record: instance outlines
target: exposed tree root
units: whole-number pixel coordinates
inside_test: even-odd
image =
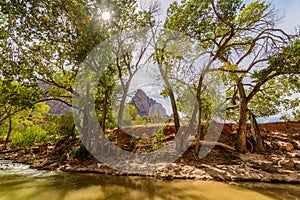
[[[236,151],[236,149],[234,147],[227,145],[223,143],[218,142],[206,141],[201,140],[200,143],[201,145],[214,146],[223,147],[221,148],[227,149],[231,151]],[[196,142],[194,142],[190,145],[192,146],[195,146]]]

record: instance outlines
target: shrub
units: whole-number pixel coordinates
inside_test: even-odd
[[[39,125],[34,124],[25,128],[18,132],[15,132],[12,137],[12,146],[13,148],[20,147],[28,147],[34,145],[34,144],[39,142],[43,143],[47,143],[48,142],[47,140],[46,131],[42,129]]]
[[[139,115],[137,115],[134,122],[136,126],[137,125],[146,125],[146,121]]]
[[[75,137],[76,135],[76,133],[74,129],[74,120],[71,112],[66,114],[62,115],[47,115],[46,120],[43,126],[44,129],[46,130],[47,134],[48,135],[58,139],[58,138],[62,136],[71,137],[69,136]]]

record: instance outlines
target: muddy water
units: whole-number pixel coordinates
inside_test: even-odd
[[[263,184],[257,183],[228,184],[224,183],[195,181],[161,181],[136,177],[118,177],[90,174],[78,174],[31,170],[27,165],[16,164],[6,161],[0,161],[0,200],[80,200],[139,200],[158,200],[165,199],[174,200],[178,199],[183,200],[211,200],[220,199],[224,200],[257,199],[261,200],[276,199],[300,199],[300,185]]]

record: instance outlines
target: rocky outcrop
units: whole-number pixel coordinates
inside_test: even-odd
[[[147,96],[145,92],[143,90],[139,89],[138,88],[135,95],[129,103],[130,104],[136,107],[137,111],[137,114],[141,116],[159,116],[162,118],[166,118],[167,116],[166,109],[163,107],[164,106],[153,99]]]
[[[149,115],[152,117],[155,117],[156,115],[162,117],[162,118],[166,118],[167,117],[166,110],[161,104],[158,103],[154,104],[154,105],[150,107],[149,111]]]

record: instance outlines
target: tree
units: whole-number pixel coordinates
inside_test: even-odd
[[[1,27],[4,36],[1,44],[4,53],[1,56],[2,65],[0,70],[4,76],[13,78],[20,82],[25,81],[37,84],[44,84],[47,89],[47,100],[54,100],[62,102],[71,107],[71,100],[76,94],[72,87],[81,63],[85,60],[88,54],[98,45],[109,36],[108,30],[110,27],[105,24],[99,17],[100,6],[96,1],[91,2],[83,0],[75,1],[70,0],[64,1],[60,0],[50,1],[35,1],[31,0],[18,2],[14,1],[3,1],[0,5],[5,21]],[[110,5],[112,7],[117,3],[113,1]],[[114,17],[117,21],[117,16]]]
[[[166,37],[167,38],[161,38],[157,41],[155,38],[157,33],[153,32],[153,28],[152,30],[153,40],[155,51],[156,51],[154,57],[154,62],[157,63],[158,67],[161,77],[163,80],[165,85],[165,89],[162,93],[166,92],[165,98],[166,96],[170,97],[171,104],[172,108],[175,127],[175,133],[176,135],[179,131],[180,125],[180,120],[174,92],[172,85],[171,79],[172,73],[172,65],[168,59],[173,56],[171,52],[168,56],[167,50],[167,46],[169,49],[169,45],[171,45],[167,43],[170,42],[170,38]],[[163,42],[163,45],[159,46],[159,42]]]
[[[39,95],[36,94],[42,94],[42,91],[40,89],[26,83],[22,84],[9,80],[3,79],[3,77],[0,81],[0,126],[9,120],[9,126],[8,131],[5,142],[5,148],[10,139],[12,128],[12,119],[21,112],[25,110],[32,109],[36,106],[37,101],[39,100]]]
[[[31,0],[18,2],[14,1],[5,1],[1,2],[1,20],[5,22],[0,26],[1,40],[1,49],[3,52],[0,58],[2,64],[0,68],[2,75],[18,82],[29,82],[33,85],[43,86],[45,90],[46,94],[40,97],[42,101],[48,101],[53,100],[62,102],[69,106],[72,106],[71,99],[78,94],[73,88],[74,81],[82,62],[86,59],[90,52],[104,40],[117,33],[124,26],[129,27],[132,20],[138,17],[137,12],[132,16],[132,10],[136,5],[136,1],[100,1],[91,1],[82,0],[76,1],[70,0],[64,1],[60,0],[48,1],[35,1]],[[101,106],[97,106],[98,111],[102,112],[101,116],[102,126],[105,131],[105,123],[109,108],[109,101],[115,80],[111,79],[115,69],[110,68],[103,76],[106,76],[98,86],[99,90],[97,103],[104,102]],[[114,10],[113,16],[109,23],[99,17],[105,8]],[[103,100],[99,97],[105,96]],[[122,17],[122,23],[119,22]]]
[[[248,113],[248,104],[259,91],[262,86],[267,82],[285,71],[277,70],[281,68],[272,57],[278,55],[282,48],[290,43],[292,36],[286,34],[283,30],[276,28],[276,22],[279,20],[276,15],[276,10],[273,9],[271,4],[269,4],[264,1],[254,1],[246,6],[239,0],[218,0],[220,1],[208,0],[201,1],[195,0],[185,1],[180,5],[175,2],[171,5],[168,11],[168,18],[166,26],[171,29],[184,32],[191,37],[198,40],[209,56],[209,61],[204,72],[206,73],[212,70],[224,72],[224,81],[228,83],[228,87],[233,84],[233,95],[231,98],[234,103],[232,108],[239,108],[239,124],[237,142],[237,149],[241,152],[246,152],[246,125]],[[250,75],[255,72],[262,75],[257,79]],[[201,80],[205,74],[199,74],[199,88],[201,88]],[[249,82],[254,81],[254,87],[249,90]],[[295,69],[295,65],[290,67]]]

